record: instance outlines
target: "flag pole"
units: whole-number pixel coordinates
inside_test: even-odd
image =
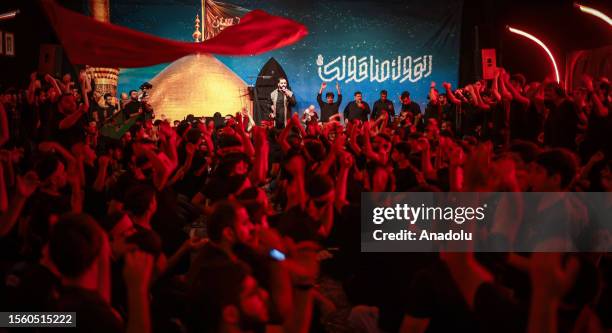
[[[206,8],[205,10],[206,1],[208,0],[201,0],[201,2],[202,10],[201,8],[202,14],[202,43],[206,38],[206,22],[207,22],[205,14],[206,14]]]

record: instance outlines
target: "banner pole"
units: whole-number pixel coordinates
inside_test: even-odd
[[[207,0],[202,0],[201,2],[202,10],[201,8],[202,14],[202,43],[205,39],[206,41],[206,24],[207,22],[205,14],[206,14],[206,8],[205,10],[206,1],[209,1]]]

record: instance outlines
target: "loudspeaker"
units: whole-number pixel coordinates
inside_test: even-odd
[[[496,66],[496,49],[482,49],[481,52],[482,65],[482,69],[483,79],[487,80],[491,80],[495,78],[494,77]]]
[[[39,57],[39,61],[38,72],[45,74],[50,74],[54,76],[59,77],[61,73],[63,54],[63,50],[60,45],[54,44],[41,44],[40,49]]]

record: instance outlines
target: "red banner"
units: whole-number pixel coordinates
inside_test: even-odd
[[[292,20],[268,14],[260,10],[251,11],[242,18],[239,24],[227,27],[215,37],[200,43],[189,43],[170,40],[111,24],[97,21],[92,18],[66,9],[58,5],[52,0],[40,0],[72,64],[84,64],[100,67],[119,67],[123,68],[152,66],[156,64],[170,62],[189,54],[198,53],[209,53],[223,55],[255,55],[293,44],[306,36],[308,32],[305,26]]]

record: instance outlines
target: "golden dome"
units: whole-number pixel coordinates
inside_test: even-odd
[[[248,98],[247,84],[230,69],[213,56],[206,54],[197,54],[184,57],[170,64],[149,82],[154,86],[150,93],[149,102],[153,108],[157,119],[165,118],[173,120],[183,120],[187,115],[192,114],[197,117],[205,116],[212,117],[214,113],[219,112],[223,115],[239,112],[244,107],[251,108],[251,103]]]

